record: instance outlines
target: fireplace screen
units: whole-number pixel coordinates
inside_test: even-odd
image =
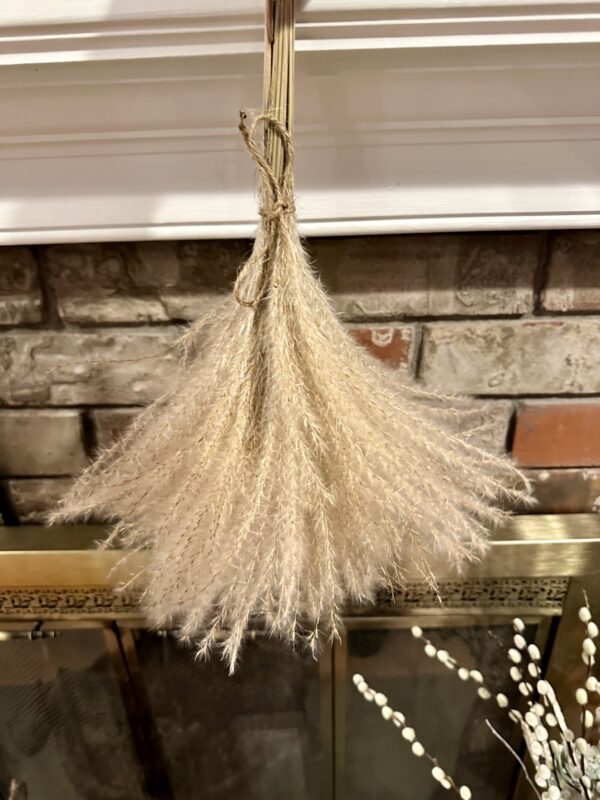
[[[303,800],[320,797],[322,776],[327,768],[321,746],[321,690],[319,666],[310,656],[293,653],[268,638],[257,636],[246,643],[243,668],[231,678],[220,661],[200,662],[170,635],[108,625],[80,630],[70,627],[49,631],[46,638],[26,638],[26,630],[9,632],[12,638],[0,642],[0,798],[8,798],[11,779],[27,785],[28,800],[144,800],[148,798],[171,798],[175,800]]]
[[[142,772],[118,679],[111,660],[109,636],[114,634],[101,628],[65,631],[55,638],[16,638],[0,642],[0,797],[7,797],[11,778],[26,784],[30,800],[145,800]]]
[[[301,800],[319,797],[324,758],[320,745],[320,690],[318,665],[310,656],[293,653],[274,640],[259,636],[246,642],[241,670],[230,678],[222,663],[214,659],[205,663],[194,662],[190,652],[169,636],[138,631],[135,635],[136,655],[148,708],[156,730],[156,741],[168,778],[170,797],[182,800],[201,798],[208,800]]]
[[[471,787],[475,800],[532,800],[533,794],[505,746],[487,729],[486,720],[522,755],[523,743],[494,703],[479,699],[471,684],[462,683],[437,660],[426,658],[421,644],[411,636],[410,627],[418,623],[437,647],[448,651],[466,667],[481,669],[490,688],[517,701],[514,682],[508,677],[506,652],[512,639],[512,617],[521,616],[542,655],[541,668],[556,689],[572,729],[581,721],[574,690],[586,680],[581,654],[582,624],[577,617],[585,593],[594,612],[600,615],[600,518],[572,515],[564,519],[544,518],[519,521],[497,534],[478,574],[441,581],[436,594],[418,582],[381,599],[369,611],[349,609],[342,640],[326,644],[318,661],[257,632],[248,635],[239,672],[230,677],[221,661],[201,662],[168,631],[147,631],[133,599],[94,582],[110,565],[111,554],[64,550],[60,537],[38,549],[33,531],[4,536],[0,575],[0,800],[211,800],[440,800],[450,794],[433,781],[427,760],[414,758],[399,731],[357,693],[351,677],[358,672],[408,718],[424,745],[458,781]],[[83,550],[92,532],[80,531]],[[53,582],[66,575],[70,583]]]
[[[429,747],[461,782],[470,784],[478,800],[501,800],[515,796],[517,777],[514,759],[484,725],[487,718],[507,740],[515,734],[495,705],[477,699],[470,685],[462,684],[437,661],[427,659],[409,631],[410,618],[349,619],[349,629],[340,644],[325,650],[319,662],[258,634],[248,638],[240,671],[231,678],[220,661],[200,662],[169,633],[110,623],[61,623],[35,630],[14,627],[0,644],[0,797],[7,798],[12,778],[26,785],[29,800],[280,800],[439,800],[445,792],[431,780],[427,763],[415,759],[396,729],[383,721],[374,704],[366,704],[355,690],[350,677],[357,671],[388,696],[391,704],[405,713]],[[513,635],[507,615],[476,619],[465,617],[428,622],[428,636],[467,665],[482,668],[491,686],[511,697],[516,694],[502,658]],[[527,633],[543,647],[554,620],[551,615],[532,620]]]

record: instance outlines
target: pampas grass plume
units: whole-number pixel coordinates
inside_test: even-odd
[[[293,643],[301,638],[316,647],[320,635],[336,636],[344,603],[369,601],[378,589],[397,585],[416,572],[432,583],[431,563],[440,558],[456,567],[483,554],[487,531],[506,517],[496,503],[516,502],[528,493],[525,481],[507,459],[489,454],[474,444],[472,434],[458,434],[477,416],[465,401],[441,397],[400,379],[361,349],[346,333],[306,258],[296,227],[291,176],[293,153],[287,130],[263,114],[247,128],[242,119],[241,130],[259,166],[262,180],[262,217],[251,259],[240,272],[234,292],[214,313],[193,325],[182,339],[181,368],[166,394],[143,412],[123,438],[103,454],[83,473],[54,515],[55,520],[107,517],[117,520],[109,543],[147,552],[147,570],[139,577],[144,611],[155,625],[176,625],[182,637],[197,638],[199,654],[208,655],[218,643],[232,670],[249,622],[259,619],[269,631]],[[276,179],[256,143],[256,126],[263,121],[282,141],[286,163],[282,179]]]

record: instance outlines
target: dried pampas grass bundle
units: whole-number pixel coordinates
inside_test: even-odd
[[[439,557],[457,566],[484,553],[487,530],[506,516],[495,503],[521,499],[527,490],[523,477],[507,460],[485,452],[456,431],[477,414],[462,401],[443,398],[399,381],[398,376],[376,362],[347,335],[310,267],[296,229],[292,187],[293,148],[288,131],[275,120],[262,114],[247,128],[243,118],[240,128],[261,172],[264,209],[253,253],[238,277],[233,294],[214,314],[195,324],[183,338],[184,356],[179,375],[167,394],[143,413],[128,433],[81,476],[55,516],[61,520],[106,515],[118,519],[110,541],[131,550],[147,550],[148,567],[142,576],[144,608],[153,624],[176,624],[184,637],[199,637],[199,652],[207,655],[219,641],[232,669],[250,619],[261,619],[269,631],[293,642],[302,636],[316,646],[318,634],[336,635],[344,603],[368,601],[379,588],[397,585],[416,572],[433,582],[429,564]],[[261,122],[279,137],[284,154],[283,175],[278,180],[257,144],[255,131]]]
[[[261,174],[261,220],[251,257],[239,273],[232,295],[213,314],[193,325],[182,341],[182,368],[168,392],[138,418],[128,433],[81,476],[54,516],[55,520],[108,517],[117,521],[108,543],[147,552],[147,569],[136,578],[143,588],[142,605],[153,624],[178,626],[182,637],[198,638],[199,654],[209,654],[218,642],[232,670],[250,620],[260,620],[270,632],[294,642],[303,637],[316,649],[320,634],[336,635],[344,603],[369,601],[378,589],[398,585],[415,572],[433,584],[432,562],[439,557],[457,566],[484,553],[487,530],[506,516],[495,504],[516,501],[528,493],[525,481],[508,460],[488,454],[472,443],[472,433],[459,435],[477,415],[464,401],[446,399],[404,383],[364,352],[345,332],[309,265],[297,232],[294,205],[291,127],[293,88],[293,0],[276,0],[265,52],[265,107],[270,110],[247,125],[243,114],[239,128]],[[257,143],[258,126],[264,126],[264,148]]]

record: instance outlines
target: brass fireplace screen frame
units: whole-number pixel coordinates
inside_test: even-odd
[[[347,609],[346,630],[407,628],[417,622],[424,627],[504,624],[515,615],[537,625],[537,642],[544,654],[547,676],[555,685],[569,715],[578,715],[573,691],[581,680],[583,666],[580,661],[581,627],[576,618],[585,590],[592,608],[600,617],[600,514],[530,515],[513,517],[509,525],[493,534],[489,554],[481,563],[470,566],[460,578],[440,564],[439,597],[415,580],[397,592],[393,599],[382,596],[372,609]],[[121,567],[119,551],[98,551],[91,546],[103,536],[104,528],[91,526],[48,529],[27,526],[0,529],[0,631],[9,636],[70,628],[101,627],[121,688],[137,754],[147,779],[148,797],[154,800],[172,800],[159,752],[152,748],[152,720],[140,676],[133,630],[145,626],[132,595],[113,593],[114,582],[140,567],[139,561]],[[342,776],[345,761],[343,729],[345,720],[344,691],[348,681],[348,641],[345,633],[340,642],[325,647],[319,662],[321,693],[321,734],[323,745],[322,799],[343,800]],[[512,800],[527,800],[530,791],[516,770]]]

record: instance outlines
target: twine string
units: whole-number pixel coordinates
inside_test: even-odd
[[[254,249],[250,257],[240,271],[234,285],[234,296],[241,306],[255,308],[267,296],[267,271],[273,255],[276,251],[282,227],[296,213],[293,192],[293,174],[294,152],[291,135],[285,126],[274,115],[263,113],[255,116],[249,125],[246,124],[247,114],[241,111],[239,128],[246,146],[257,166],[260,179],[260,190],[261,204],[258,211],[265,231],[259,231]],[[257,142],[257,128],[261,123],[268,127],[271,132],[278,136],[283,152],[283,168],[281,178],[278,178],[263,149]],[[241,286],[247,275],[257,273],[259,286],[255,296],[250,298],[242,295]]]

